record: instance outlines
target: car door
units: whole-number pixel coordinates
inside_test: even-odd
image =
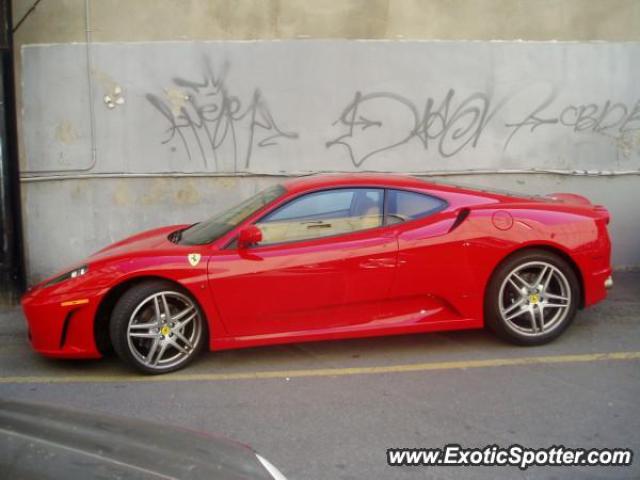
[[[212,257],[209,268],[210,287],[228,333],[233,336],[278,335],[289,333],[353,328],[368,323],[380,310],[380,304],[388,298],[395,271],[397,256],[397,242],[393,229],[383,228],[382,221],[384,190],[379,188],[338,188],[304,194],[267,214],[255,223],[262,231],[263,240],[252,248],[242,249],[233,246]]]
[[[391,301],[387,303],[383,316],[389,320],[414,325],[463,319],[467,305],[473,300],[467,287],[473,274],[469,269],[467,250],[464,245],[468,239],[455,227],[461,213],[447,209],[447,202],[443,199],[423,193],[389,189],[387,197],[387,215],[389,220],[395,223],[398,230],[399,249],[397,275],[391,294]]]

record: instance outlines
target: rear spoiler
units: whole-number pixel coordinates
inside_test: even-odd
[[[606,224],[609,224],[610,218],[610,212],[602,205],[595,205],[586,197],[581,195],[570,193],[555,193],[544,196],[556,202],[574,205],[578,205],[587,207],[591,207],[593,211],[597,213],[603,220],[604,218]]]

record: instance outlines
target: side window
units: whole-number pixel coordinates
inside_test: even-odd
[[[336,190],[338,191],[321,192],[309,194],[293,201],[268,216],[264,221],[269,222],[279,222],[304,218],[308,219],[315,218],[342,216],[348,216],[354,196],[354,190]]]
[[[443,200],[427,195],[413,192],[398,190],[388,190],[387,195],[386,215],[385,224],[401,223],[406,221],[424,217],[441,210],[446,204]]]
[[[264,245],[332,236],[378,227],[382,225],[383,201],[383,189],[355,188],[329,190],[307,194],[288,203],[260,220],[256,224],[262,231],[263,240],[259,245]]]

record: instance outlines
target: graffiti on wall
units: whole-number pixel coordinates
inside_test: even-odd
[[[640,170],[640,92],[638,85],[640,44],[567,44],[488,42],[352,42],[348,41],[261,42],[160,42],[92,45],[92,89],[88,88],[84,46],[69,44],[24,47],[23,128],[29,173],[85,171],[90,157],[92,173],[241,173],[274,174],[364,170],[410,172],[524,169],[617,169],[623,171]],[[55,98],[51,97],[51,79],[55,80]],[[93,109],[86,108],[93,94]]]
[[[426,150],[434,147],[442,158],[452,157],[464,149],[476,147],[488,125],[511,99],[523,93],[519,92],[496,101],[489,95],[479,92],[464,96],[457,95],[452,87],[442,99],[428,98],[421,106],[394,92],[355,93],[353,100],[346,106],[334,124],[343,127],[343,133],[325,143],[328,148],[340,145],[344,147],[353,166],[359,169],[369,158],[413,141],[417,142]],[[554,89],[531,109],[524,111],[512,121],[501,119],[501,126],[506,129],[502,150],[507,150],[510,144],[517,140],[517,135],[532,134],[542,126],[562,128],[572,132],[587,132],[611,136],[617,140],[622,140],[632,132],[640,131],[640,100],[632,105],[611,101],[559,107],[553,105],[557,95]],[[395,109],[398,113],[393,121],[388,121],[388,112]],[[398,124],[405,126],[399,129]]]
[[[434,149],[441,158],[450,158],[465,149],[476,148],[489,124],[496,123],[505,130],[502,145],[504,151],[522,135],[534,134],[542,127],[564,128],[567,133],[589,133],[605,135],[623,143],[630,133],[640,131],[640,100],[630,105],[609,100],[599,103],[556,105],[557,91],[553,87],[528,109],[520,112],[511,119],[497,116],[515,99],[527,94],[526,88],[499,99],[482,92],[460,95],[453,87],[441,98],[430,97],[420,104],[394,92],[356,93],[332,124],[341,131],[338,135],[325,141],[326,148],[342,146],[351,165],[357,169],[362,167],[368,159],[414,141],[425,150]],[[209,67],[201,80],[174,77],[173,84],[181,90],[166,90],[164,96],[149,93],[145,97],[167,122],[166,137],[160,141],[175,149],[178,142],[189,160],[197,156],[205,169],[216,171],[236,171],[250,168],[253,149],[276,145],[280,141],[291,141],[300,138],[297,132],[282,129],[274,117],[261,90],[256,87],[251,98],[243,100],[232,94],[224,78],[230,64],[226,63],[220,75],[215,75]]]
[[[178,142],[190,161],[195,155],[202,161],[204,170],[225,171],[236,171],[250,168],[253,149],[276,145],[280,140],[290,140],[298,138],[298,133],[281,129],[275,119],[262,92],[256,87],[249,99],[242,99],[235,95],[226,81],[229,63],[225,63],[220,73],[216,76],[209,62],[205,62],[205,72],[201,79],[173,78],[174,88],[165,90],[165,96],[149,93],[145,97],[167,122],[166,137],[162,140],[162,144],[171,144],[171,148],[176,148],[173,142]],[[209,165],[209,158],[213,159],[213,165]]]

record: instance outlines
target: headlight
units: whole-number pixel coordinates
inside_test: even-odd
[[[45,287],[51,286],[60,283],[69,279],[76,278],[80,277],[88,273],[88,267],[89,266],[85,265],[78,268],[63,274],[51,280],[45,284]]]
[[[287,480],[281,472],[267,460],[263,457],[256,453],[257,458],[273,478],[275,480]]]

